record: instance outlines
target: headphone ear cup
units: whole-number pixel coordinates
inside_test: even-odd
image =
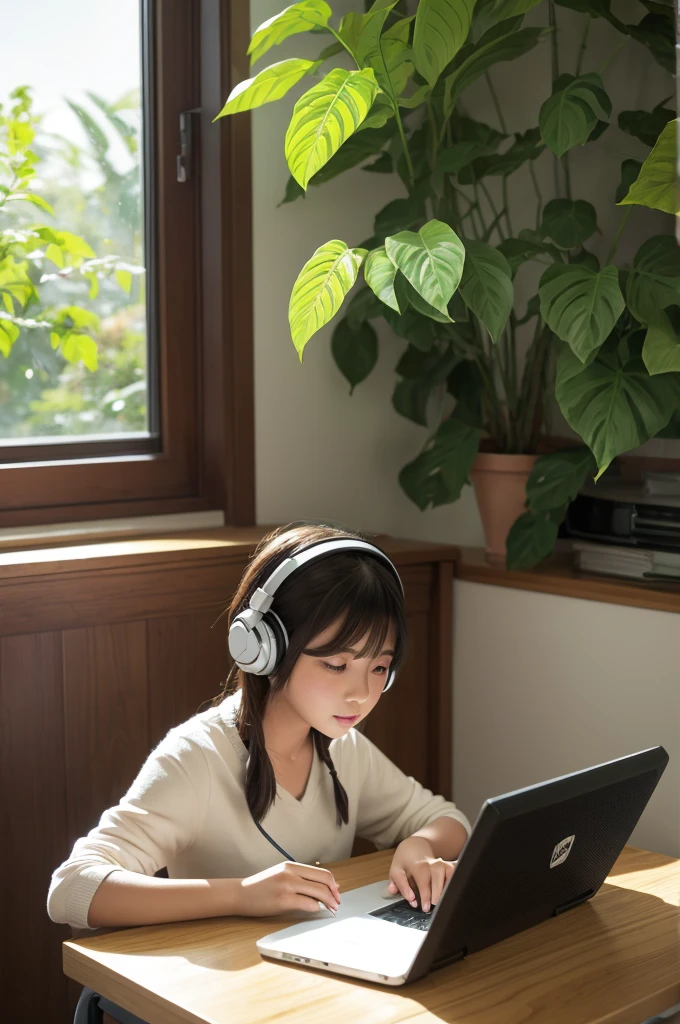
[[[270,654],[266,668],[262,674],[270,675],[280,664],[288,647],[289,640],[287,631],[278,615],[270,610],[264,616],[262,622],[266,624],[271,633]]]

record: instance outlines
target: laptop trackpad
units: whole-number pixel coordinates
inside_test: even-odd
[[[288,952],[303,957],[394,977],[403,975],[409,968],[427,933],[368,916],[358,916],[330,922],[282,940],[271,935],[268,945],[281,952]]]

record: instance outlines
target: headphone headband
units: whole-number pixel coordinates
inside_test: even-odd
[[[351,551],[365,552],[379,559],[391,569],[403,592],[403,586],[396,568],[386,554],[369,542],[347,538],[338,538],[311,544],[285,559],[251,595],[246,609],[235,616],[230,626],[228,641],[230,653],[239,668],[256,675],[269,675],[280,662],[288,646],[288,637],[284,625],[276,614],[270,610],[276,593],[282,584],[295,570],[316,559],[333,554]],[[391,686],[395,674],[391,672],[383,692]]]

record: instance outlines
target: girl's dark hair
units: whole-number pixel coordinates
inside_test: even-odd
[[[328,555],[310,562],[293,572],[277,590],[272,609],[281,618],[289,637],[289,646],[280,664],[269,677],[254,675],[232,666],[222,692],[212,701],[215,706],[240,687],[243,693],[235,721],[239,735],[250,751],[245,782],[246,801],[253,816],[259,821],[265,816],[276,797],[276,781],[273,767],[265,747],[262,723],[268,700],[284,688],[300,655],[327,657],[354,646],[367,634],[367,640],[358,657],[376,657],[381,651],[390,626],[395,626],[396,640],[391,667],[397,672],[406,655],[407,625],[402,591],[390,568],[379,559],[359,550]],[[229,608],[229,622],[247,606],[250,597],[282,561],[309,545],[332,539],[367,540],[362,536],[324,525],[294,524],[275,529],[262,539],[246,569]],[[337,776],[329,750],[331,739],[312,728],[313,742],[318,755],[328,768],[333,780],[338,825],[348,821],[348,797]],[[309,649],[309,642],[339,619],[341,624],[336,636],[321,648]]]

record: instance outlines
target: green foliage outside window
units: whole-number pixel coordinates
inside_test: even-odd
[[[83,125],[88,142],[86,147],[43,130],[40,117],[34,111],[29,87],[18,87],[0,109],[0,437],[6,439],[50,435],[62,436],[146,430],[146,335],[144,275],[138,260],[142,253],[141,204],[137,128],[122,115],[139,102],[133,93],[112,104],[92,93],[88,97],[95,114],[70,101],[73,116]],[[109,157],[111,131],[121,139],[133,161],[130,172],[117,172]],[[99,125],[102,120],[108,125],[108,133]]]

